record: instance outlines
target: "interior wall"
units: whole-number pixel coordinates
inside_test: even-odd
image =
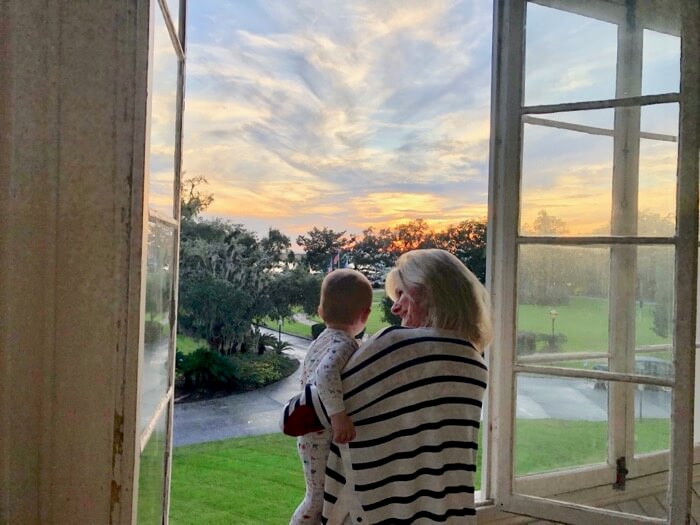
[[[145,96],[148,14],[148,1],[49,2],[37,0],[5,1],[0,19],[0,194],[0,412],[1,467],[0,488],[0,523],[120,523],[123,510],[130,517],[130,468],[134,455],[135,390],[139,300],[142,221]]]

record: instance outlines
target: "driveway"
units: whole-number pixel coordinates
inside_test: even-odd
[[[175,446],[219,440],[234,437],[279,432],[278,423],[282,408],[288,399],[298,392],[301,370],[297,369],[295,373],[282,381],[255,391],[211,400],[175,405],[174,442]],[[594,389],[594,381],[579,379],[566,379],[523,375],[518,382],[516,419],[550,419],[605,421],[608,416],[608,391]],[[635,416],[647,418],[670,418],[671,391],[657,391],[640,391],[636,392]],[[310,341],[283,333],[282,338],[292,344],[292,349],[284,352],[302,362]]]
[[[175,405],[174,414],[173,442],[175,446],[207,442],[241,436],[279,432],[279,420],[284,404],[299,391],[299,386],[301,369],[299,367],[296,372],[287,378],[269,386],[253,391],[210,400]],[[298,337],[282,334],[282,338],[292,344],[292,348],[284,352],[290,356],[302,361],[310,341]]]

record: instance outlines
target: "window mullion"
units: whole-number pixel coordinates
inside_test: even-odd
[[[637,234],[638,210],[640,125],[641,107],[615,107],[613,150],[612,214],[611,219],[612,235],[633,236]],[[610,267],[609,370],[618,373],[630,373],[634,371],[636,285],[637,263],[637,247],[633,245],[613,245],[610,251]],[[633,97],[641,95],[643,29],[637,22],[634,7],[629,7],[627,16],[618,26],[616,97]],[[625,457],[629,463],[634,455],[634,384],[611,382],[609,390],[609,436],[608,459],[610,465],[615,465],[618,458]]]
[[[513,492],[513,452],[515,408],[515,378],[514,374],[515,350],[517,247],[520,199],[520,177],[522,142],[522,123],[520,119],[523,97],[525,2],[494,2],[494,53],[498,56],[494,59],[492,74],[492,99],[489,195],[489,232],[494,242],[489,243],[487,280],[493,301],[495,337],[488,355],[496,354],[498,359],[489,359],[491,375],[488,397],[489,425],[493,432],[484,448],[484,456],[489,477],[485,486],[485,498],[492,498],[499,504],[507,503]]]

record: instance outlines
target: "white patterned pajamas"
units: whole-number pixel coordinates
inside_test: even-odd
[[[358,347],[357,341],[344,331],[327,328],[310,346],[304,361],[301,376],[301,389],[309,382],[316,384],[317,390],[329,416],[344,411],[340,373],[348,360]],[[332,430],[325,430],[304,435],[297,438],[298,451],[302,461],[306,485],[306,493],[304,499],[295,512],[289,525],[320,525],[323,503],[326,464],[332,439]]]

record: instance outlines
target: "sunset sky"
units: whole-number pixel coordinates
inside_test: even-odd
[[[438,226],[473,217],[485,217],[487,200],[492,8],[489,0],[371,1],[199,0],[190,4],[188,16],[188,58],[183,150],[185,177],[205,175],[216,200],[205,216],[226,218],[262,233],[274,226],[293,238],[317,225],[357,233],[369,225],[387,225],[421,217]],[[526,125],[523,158],[523,224],[531,220],[541,208],[568,221],[574,233],[599,229],[609,222],[612,166],[612,138]],[[526,105],[615,97],[616,26],[534,5],[528,10]],[[675,207],[675,143],[644,140],[640,176],[640,207],[666,214]],[[678,39],[645,32],[643,94],[678,90]],[[675,135],[677,111],[674,104],[643,109],[643,130]],[[543,117],[612,128],[612,109]]]

